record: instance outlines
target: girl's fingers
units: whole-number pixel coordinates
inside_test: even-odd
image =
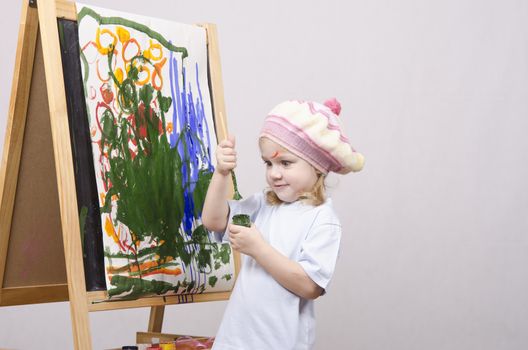
[[[228,135],[227,141],[231,143],[232,147],[236,146],[235,145],[235,136],[230,134],[231,135]]]
[[[235,224],[229,224],[229,231],[235,234],[240,233],[243,228],[243,226],[233,225]]]
[[[236,243],[236,239],[235,241],[231,236],[229,240],[231,245],[233,249],[238,250],[239,248],[238,244]]]
[[[236,162],[237,159],[236,156],[232,155],[224,155],[220,158],[224,161],[229,162]]]
[[[230,149],[234,150],[235,144],[231,142],[228,140],[224,140],[218,144],[219,147],[223,149]]]
[[[219,154],[220,158],[225,159],[236,159],[236,154]]]
[[[222,140],[218,145],[221,147],[232,147],[230,148],[234,147],[234,143],[230,140],[228,139],[224,139],[226,140]]]
[[[236,155],[237,155],[235,151],[230,151],[224,150],[218,154],[221,156],[226,157],[236,157]]]

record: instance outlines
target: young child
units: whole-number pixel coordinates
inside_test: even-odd
[[[236,167],[235,139],[231,137],[220,143],[216,151],[217,165],[208,190],[202,215],[203,224],[210,230],[217,232],[227,232],[227,237],[233,248],[242,253],[242,266],[212,349],[224,350],[271,349],[278,350],[311,349],[314,343],[315,323],[313,300],[324,294],[333,273],[338,253],[341,234],[341,226],[329,199],[325,197],[324,178],[331,171],[342,174],[362,170],[364,158],[352,148],[342,130],[337,116],[341,108],[339,102],[334,99],[321,104],[305,101],[286,101],[275,107],[266,118],[259,139],[260,153],[265,165],[265,176],[269,189],[240,201],[226,201],[230,179],[230,171]],[[250,228],[229,224],[235,214],[248,214],[253,224]]]

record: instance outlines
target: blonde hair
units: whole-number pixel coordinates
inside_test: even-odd
[[[311,191],[306,192],[302,193],[298,199],[304,203],[309,205],[318,206],[324,203],[326,199],[325,192],[326,188],[324,180],[325,180],[325,176],[322,172],[317,171],[318,178]],[[268,204],[273,205],[279,205],[284,203],[270,188],[266,192],[266,200]]]

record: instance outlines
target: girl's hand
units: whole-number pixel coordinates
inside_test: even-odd
[[[237,161],[235,148],[235,139],[233,135],[229,135],[227,139],[220,142],[216,150],[216,161],[217,159],[216,171],[225,176],[229,175],[230,171],[236,167],[236,161]]]
[[[254,258],[257,253],[261,250],[262,245],[266,244],[266,241],[263,239],[261,233],[253,223],[248,229],[248,227],[231,224],[228,226],[229,234],[229,238],[232,248],[242,253],[250,256]]]

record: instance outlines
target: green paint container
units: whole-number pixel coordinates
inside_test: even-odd
[[[247,227],[251,227],[251,221],[249,215],[245,214],[238,214],[233,216],[232,221],[233,224]]]

